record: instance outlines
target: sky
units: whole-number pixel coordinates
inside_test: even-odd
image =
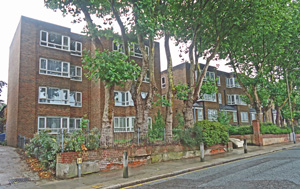
[[[0,51],[2,59],[0,63],[0,80],[7,82],[8,80],[9,49],[12,40],[16,29],[19,23],[21,16],[24,16],[55,24],[71,28],[71,31],[75,33],[81,33],[84,24],[71,24],[72,18],[73,17],[69,16],[63,17],[59,11],[55,12],[51,10],[44,7],[44,0],[3,0],[1,2],[2,10],[0,11],[1,25],[0,36],[1,42]],[[173,65],[181,64],[181,60],[178,55],[178,48],[171,44],[171,50],[173,57]],[[164,52],[163,44],[163,40],[160,40],[161,60],[161,70],[166,70],[166,60]],[[4,87],[3,91],[1,94],[0,99],[6,102],[7,96],[7,87]],[[212,65],[220,64],[222,65],[225,63],[212,62]]]

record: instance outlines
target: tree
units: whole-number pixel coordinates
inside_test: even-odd
[[[249,104],[256,109],[257,115],[257,119],[262,122],[263,120],[262,111],[266,112],[270,110],[274,101],[280,100],[275,98],[277,93],[273,93],[273,92],[280,89],[283,80],[286,72],[285,68],[288,62],[290,63],[292,59],[295,60],[295,49],[299,43],[298,32],[299,21],[296,19],[299,15],[299,3],[295,1],[283,0],[282,1],[274,3],[266,1],[260,1],[257,5],[253,19],[239,32],[233,32],[227,38],[225,44],[230,56],[230,65],[235,69],[237,79],[246,95],[248,99]],[[271,120],[267,116],[265,120]]]
[[[0,95],[1,97],[2,89],[3,87],[7,85],[7,83],[3,81],[0,81]],[[0,103],[4,101],[2,100],[0,100]]]
[[[124,82],[128,80],[134,80],[140,72],[140,68],[135,64],[133,60],[128,63],[128,57],[124,54],[120,52],[116,51],[111,51],[105,50],[101,52],[97,48],[94,53],[89,52],[84,54],[83,57],[84,68],[88,70],[87,77],[96,81],[100,80],[104,82],[105,88],[105,101],[103,114],[102,121],[101,144],[105,144],[107,142],[110,147],[113,143],[113,139],[112,135],[113,131],[112,122],[111,120],[114,114],[113,113],[114,99],[112,98],[114,94],[114,85],[123,86]],[[109,133],[108,139],[105,138],[105,134]]]

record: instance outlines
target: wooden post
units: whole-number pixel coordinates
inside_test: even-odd
[[[128,178],[128,152],[126,151],[124,151],[123,156],[123,178]]]
[[[244,145],[243,143],[244,149],[244,153],[247,153],[247,141],[248,140],[244,139]]]
[[[202,141],[200,144],[200,158],[201,162],[204,162],[204,144]]]

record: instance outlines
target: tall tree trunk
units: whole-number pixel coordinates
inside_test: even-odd
[[[193,110],[193,100],[186,100],[185,102],[185,106],[183,110],[184,119],[185,123],[185,128],[192,128],[194,125]]]
[[[276,114],[276,125],[280,127],[282,127],[281,122],[281,107],[276,105],[275,108],[277,113]]]
[[[165,130],[166,142],[169,143],[172,141],[172,137],[173,113],[173,91],[174,85],[173,81],[172,60],[169,45],[169,33],[166,33],[165,36],[165,51],[167,59],[168,81],[168,88],[167,99],[169,102],[169,106],[165,107],[167,108],[166,115],[166,121]]]
[[[102,120],[101,139],[101,145],[105,146],[113,146],[113,126],[112,128],[113,120],[113,101],[111,97],[113,97],[113,95],[114,87],[105,87],[105,98],[103,115]]]

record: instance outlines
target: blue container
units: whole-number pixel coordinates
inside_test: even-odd
[[[0,142],[4,142],[5,141],[6,133],[1,133],[0,136]]]

